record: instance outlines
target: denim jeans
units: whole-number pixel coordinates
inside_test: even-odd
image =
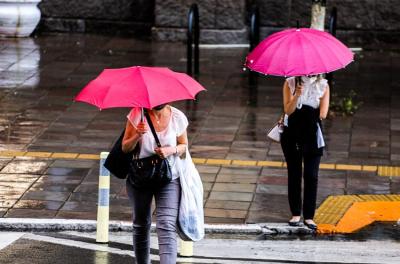
[[[160,264],[175,264],[177,256],[177,240],[176,229],[178,213],[179,209],[181,188],[179,178],[172,181],[162,188],[152,189],[135,189],[127,180],[127,192],[133,207],[133,246],[136,258],[136,263],[141,264],[150,264],[150,238],[151,216],[151,205],[153,196],[155,197],[156,211],[156,226],[159,246]]]

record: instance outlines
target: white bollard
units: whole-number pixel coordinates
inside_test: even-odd
[[[183,257],[192,257],[193,255],[193,242],[191,241],[184,241],[180,239],[179,238],[180,242],[180,250],[179,255]]]
[[[110,172],[104,167],[104,163],[109,153],[107,152],[101,152],[100,157],[99,179],[98,194],[98,202],[97,219],[96,242],[101,243],[109,243],[109,205],[110,183]]]

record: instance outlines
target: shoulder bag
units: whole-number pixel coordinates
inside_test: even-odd
[[[132,160],[134,154],[138,149],[136,148],[132,151],[128,153],[123,152],[122,149],[122,143],[125,131],[125,129],[124,129],[121,134],[120,136],[110,151],[104,163],[104,167],[110,171],[110,173],[118,178],[122,179],[126,179],[130,168],[130,164]]]
[[[136,188],[161,187],[172,181],[172,173],[170,165],[168,159],[163,159],[158,155],[153,155],[149,157],[138,159],[139,154],[137,152],[130,163],[130,167],[128,179],[135,189]],[[145,116],[147,120],[158,147],[161,147],[161,145],[151,120],[149,115],[147,111],[145,111]]]

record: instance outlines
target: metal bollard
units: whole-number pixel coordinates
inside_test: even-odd
[[[104,163],[109,153],[107,152],[101,152],[100,157],[99,179],[98,204],[97,219],[96,242],[101,243],[108,243],[109,239],[109,204],[110,182],[110,172],[104,167]]]
[[[179,255],[183,257],[192,257],[193,255],[193,242],[191,241],[184,241],[180,239],[180,250]]]

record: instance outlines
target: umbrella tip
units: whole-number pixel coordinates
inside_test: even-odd
[[[296,20],[296,28],[299,29],[299,20]]]

